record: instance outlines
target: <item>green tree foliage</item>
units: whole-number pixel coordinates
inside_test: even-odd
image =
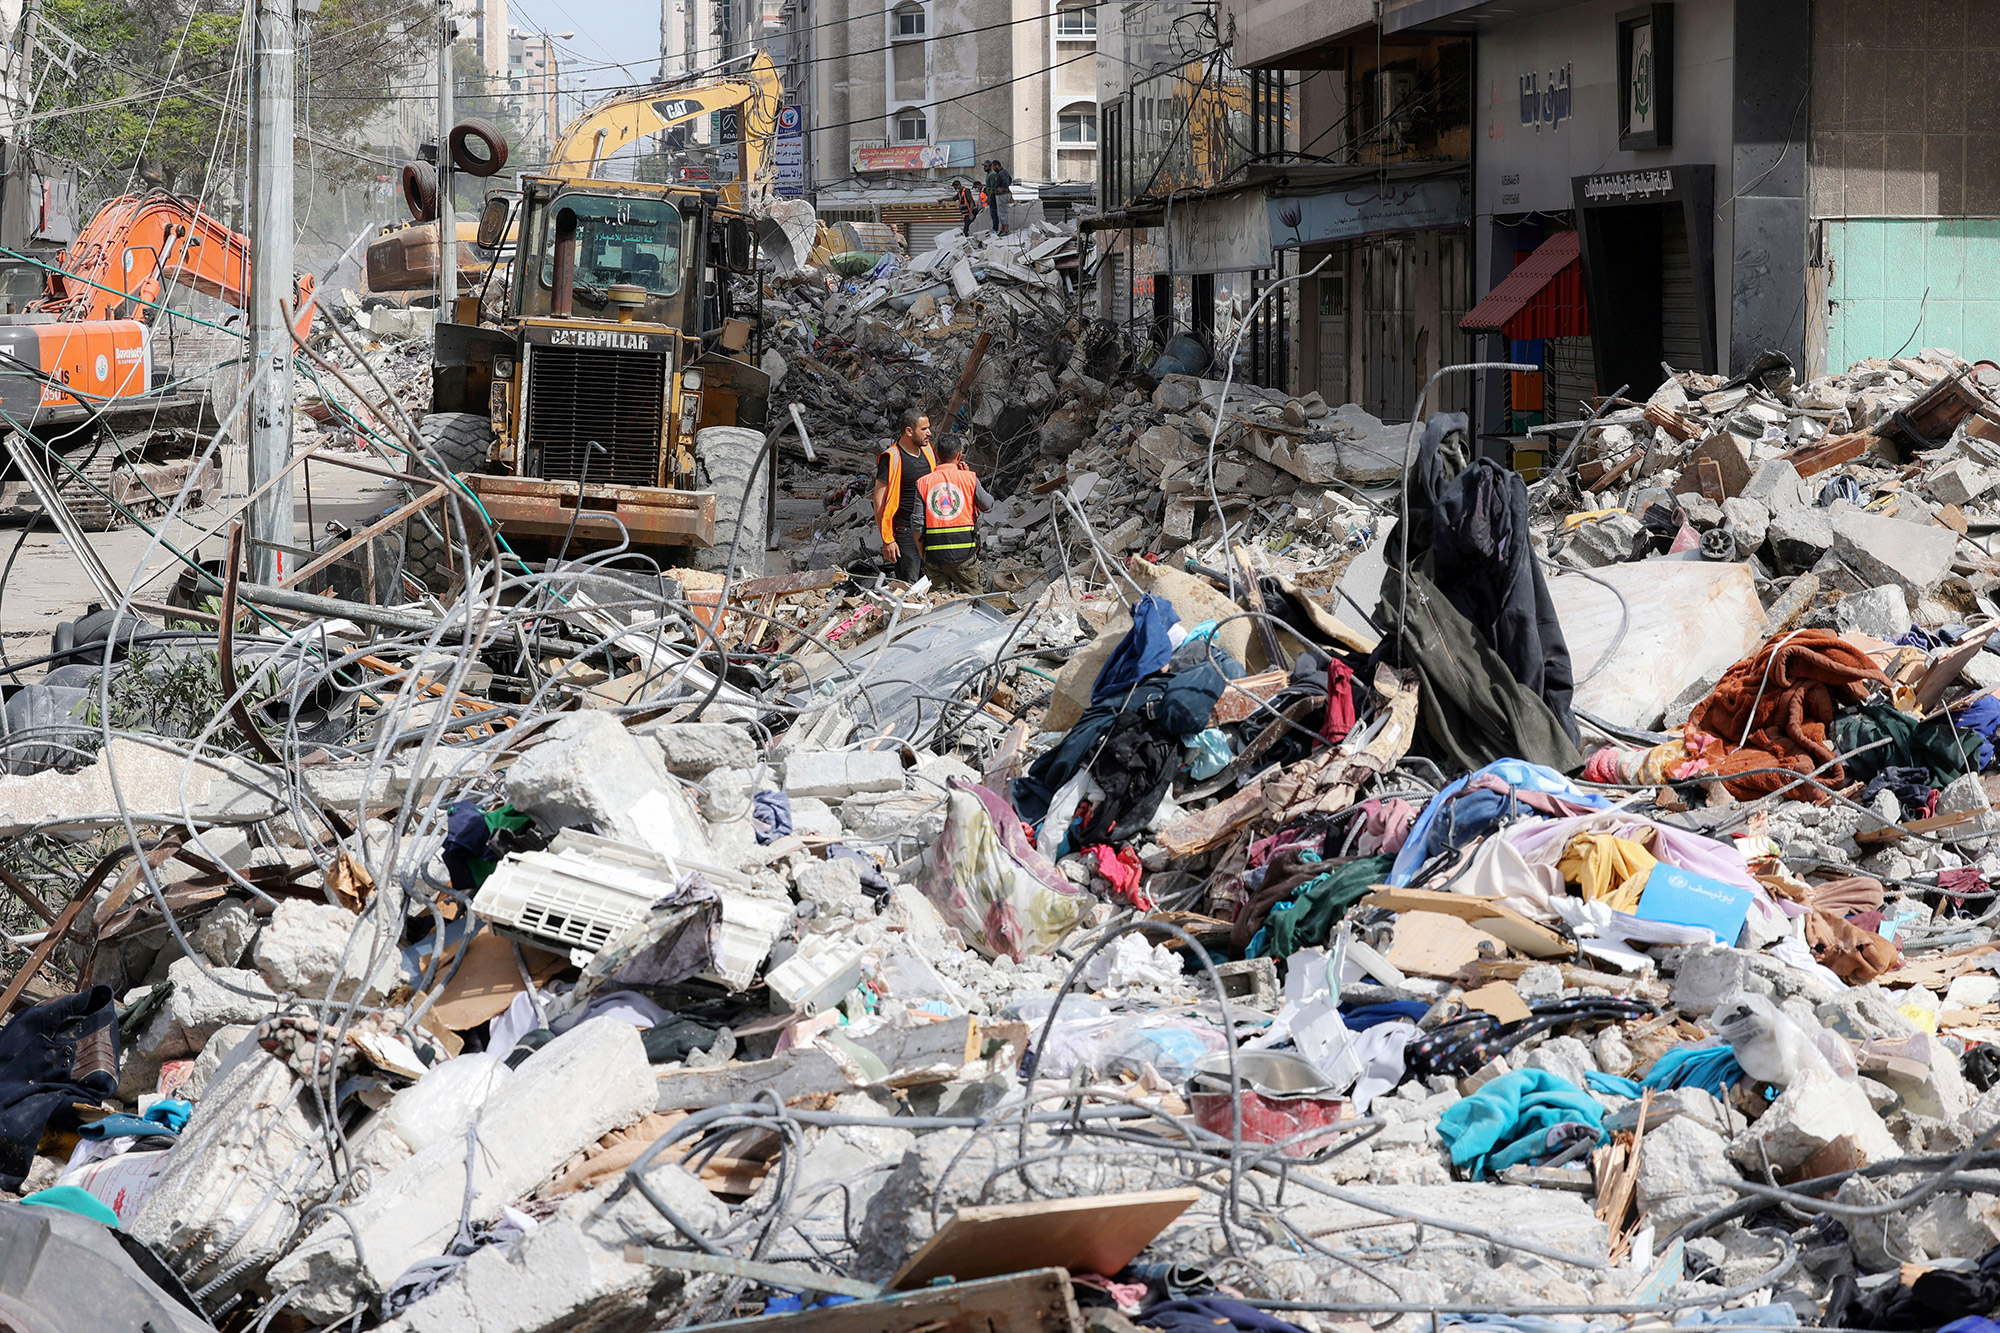
[[[247,53],[243,0],[43,0],[47,22],[84,49],[49,40],[37,55],[34,143],[83,167],[85,194],[94,201],[148,185],[207,196],[229,183],[242,159],[248,101]],[[434,41],[433,5],[426,0],[324,0],[318,16],[301,16],[299,93],[312,141],[298,144],[301,163],[310,149],[313,169],[326,176],[371,179],[382,167],[347,150],[383,137],[369,132],[398,96],[424,95],[410,75]]]

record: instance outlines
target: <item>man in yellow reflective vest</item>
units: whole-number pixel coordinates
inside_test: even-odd
[[[934,444],[937,466],[917,482],[917,492],[924,525],[921,542],[923,571],[939,590],[976,595],[984,591],[983,572],[979,560],[975,516],[992,508],[994,501],[973,472],[962,463],[963,438],[949,434]]]
[[[919,482],[938,462],[931,445],[931,425],[925,412],[912,406],[901,414],[898,439],[878,456],[873,496],[875,512],[885,560],[891,564],[894,578],[913,584],[919,577],[921,561],[918,538],[924,527],[916,488]]]

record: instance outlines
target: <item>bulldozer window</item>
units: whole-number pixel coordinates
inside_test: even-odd
[[[612,284],[637,284],[656,296],[672,296],[680,286],[682,224],[677,210],[666,200],[566,194],[553,201],[552,216],[568,210],[577,216],[575,283],[578,294],[597,297]],[[542,266],[542,284],[554,288],[555,228],[549,228]]]

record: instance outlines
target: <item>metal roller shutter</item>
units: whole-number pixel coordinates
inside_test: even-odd
[[[935,242],[940,235],[956,230],[960,224],[956,222],[913,221],[908,224],[909,232],[909,251],[914,256],[924,254],[935,248]]]
[[[1581,419],[1590,413],[1585,400],[1594,398],[1596,393],[1594,355],[1589,337],[1548,338],[1545,342],[1544,418],[1549,421],[1567,421]]]
[[[1676,369],[1711,372],[1714,368],[1705,364],[1701,326],[1700,304],[1697,300],[1695,275],[1686,230],[1684,212],[1679,206],[1663,207],[1662,268],[1662,357]]]

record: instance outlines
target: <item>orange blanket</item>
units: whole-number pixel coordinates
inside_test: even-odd
[[[1808,773],[1836,758],[1826,731],[1838,708],[1867,699],[1870,683],[1888,684],[1888,679],[1868,655],[1828,630],[1804,630],[1780,637],[1729,669],[1714,691],[1692,711],[1683,733],[1688,750],[1705,756],[1732,795],[1746,800],[1778,790],[1788,779],[1776,773],[1731,777],[1751,769],[1778,768]],[[1801,785],[1790,790],[1788,797],[1825,804],[1829,798],[1816,787]],[[1835,764],[1818,778],[1831,787],[1846,782],[1843,766]]]

